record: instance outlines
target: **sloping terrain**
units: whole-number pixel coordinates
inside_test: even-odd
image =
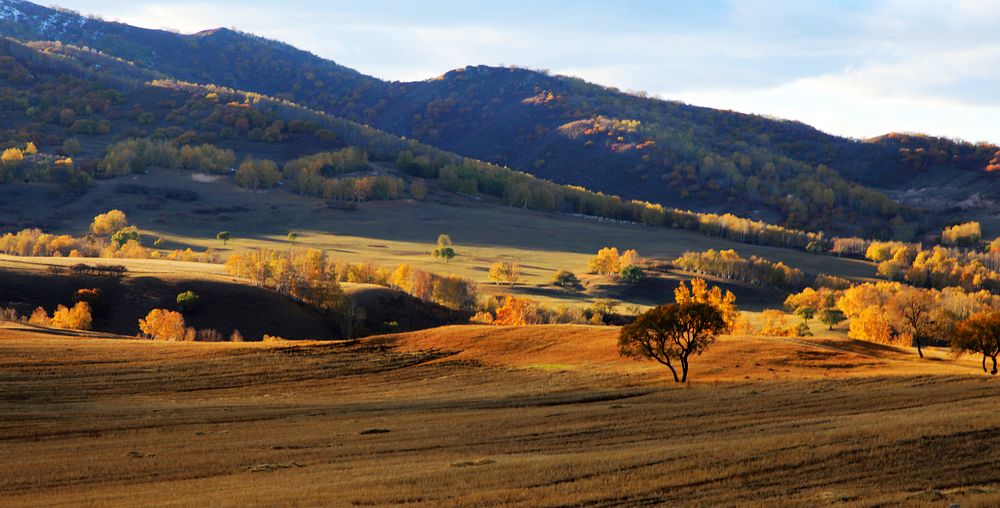
[[[908,199],[902,207],[878,191],[920,188],[910,180],[950,169],[981,176],[999,148],[918,136],[889,136],[863,141],[829,135],[799,123],[709,109],[635,95],[569,78],[524,69],[469,66],[426,81],[409,83],[383,82],[285,44],[221,28],[188,35],[133,27],[42,7],[19,0],[2,0],[0,33],[23,40],[55,40],[92,48],[123,59],[147,73],[268,94],[485,161],[508,165],[560,183],[580,185],[607,193],[705,211],[728,211],[797,227],[907,237],[915,227],[935,227],[916,211],[922,203]],[[983,190],[956,179],[945,185],[958,202]],[[47,51],[68,56],[93,69],[97,60],[72,48],[48,47]],[[996,175],[987,175],[981,183],[994,184]]]
[[[875,375],[908,375],[917,372],[945,375],[976,372],[967,365],[958,366],[942,351],[936,351],[931,362],[916,365],[912,351],[852,339],[834,338],[797,338],[725,336],[703,355],[693,360],[691,375],[698,382],[782,379],[854,378]],[[500,366],[589,373],[630,373],[644,375],[662,375],[666,368],[654,362],[643,362],[619,357],[617,344],[618,328],[577,325],[541,325],[528,327],[452,326],[366,340],[391,345],[402,351],[448,351],[457,353],[447,358]]]
[[[975,361],[917,361],[915,356],[821,339],[796,342],[753,338],[725,340],[695,365],[697,375],[687,388],[666,383],[663,370],[618,363],[590,346],[607,341],[612,330],[588,327],[509,329],[488,333],[481,327],[457,327],[426,334],[383,337],[352,343],[300,344],[189,344],[26,335],[18,325],[0,327],[0,454],[0,497],[16,506],[107,505],[422,505],[612,506],[671,505],[811,506],[931,505],[994,506],[1000,501],[997,461],[988,451],[1000,445],[995,414],[998,395],[992,380],[976,372]],[[837,365],[815,359],[829,352],[846,361],[867,361],[872,367],[855,376],[848,370],[825,378]],[[526,365],[534,354],[537,362],[561,361],[582,366],[578,370]],[[775,372],[748,369],[744,360],[773,366]],[[557,341],[530,353],[532,340]],[[798,357],[790,373],[779,367]]]
[[[185,324],[198,329],[216,329],[227,339],[233,330],[239,330],[247,341],[258,341],[265,334],[291,339],[338,339],[343,334],[334,319],[274,291],[239,283],[224,274],[221,265],[167,261],[77,259],[72,262],[107,264],[122,263],[131,270],[124,278],[72,274],[68,272],[54,275],[45,271],[55,260],[42,258],[3,258],[0,262],[0,307],[13,307],[23,315],[30,315],[35,307],[42,306],[51,314],[58,304],[72,306],[74,293],[79,289],[97,288],[101,290],[101,302],[94,311],[93,329],[132,337],[139,333],[138,321],[154,308],[175,309],[177,294],[193,290],[199,297],[198,308],[184,312]],[[345,285],[345,292],[365,311],[364,323],[356,333],[379,333],[387,330],[387,323],[392,323],[390,330],[407,331],[467,321],[469,315],[416,299],[403,293],[379,286]]]

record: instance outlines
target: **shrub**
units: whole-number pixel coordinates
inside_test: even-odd
[[[567,270],[561,270],[553,275],[552,282],[556,286],[568,288],[578,287],[580,285],[580,281],[575,274]]]
[[[15,309],[11,308],[0,308],[0,322],[6,321],[7,322],[18,322],[23,319],[20,315]]]
[[[212,329],[202,329],[197,331],[196,338],[195,340],[202,342],[222,342],[224,339],[222,335],[218,330]]]
[[[641,267],[633,264],[621,268],[619,275],[622,282],[630,284],[636,284],[642,280],[643,276],[643,271]]]
[[[179,311],[184,312],[192,311],[198,306],[200,298],[195,292],[188,290],[177,295],[176,300],[176,304]]]
[[[43,307],[37,307],[33,312],[29,318],[28,322],[31,324],[43,326],[50,326],[50,318],[48,314]]]

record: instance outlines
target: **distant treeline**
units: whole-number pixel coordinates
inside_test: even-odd
[[[734,250],[718,250],[710,249],[703,252],[687,252],[673,261],[673,264],[684,270],[718,277],[757,286],[770,287],[791,291],[798,291],[810,285],[819,288],[844,289],[851,286],[851,282],[844,278],[822,274],[811,275],[781,262],[776,262],[756,256],[744,258]]]

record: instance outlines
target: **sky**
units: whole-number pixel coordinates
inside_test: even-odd
[[[147,28],[167,28],[189,33],[216,27],[231,27],[280,40],[381,79],[405,81],[424,80],[467,65],[517,65],[580,77],[589,81],[626,90],[642,90],[665,99],[802,121],[834,134],[865,138],[894,131],[917,132],[966,140],[1000,143],[1000,6],[997,0],[626,0],[395,1],[235,0],[200,1],[134,0],[59,0],[59,6]]]

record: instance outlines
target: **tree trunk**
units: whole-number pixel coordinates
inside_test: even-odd
[[[991,356],[992,364],[992,368],[991,375],[997,375],[998,371],[997,360],[997,356]]]
[[[673,367],[669,361],[664,363],[670,370],[673,376],[675,383],[677,383],[681,382],[680,378],[679,378],[675,368]]]
[[[681,359],[680,357],[682,372],[682,376],[680,382],[686,383],[687,379],[688,371],[688,363],[686,358],[682,357]]]
[[[922,354],[921,342],[920,338],[915,338],[916,345],[918,352],[919,358],[923,359],[924,357],[923,352]]]

